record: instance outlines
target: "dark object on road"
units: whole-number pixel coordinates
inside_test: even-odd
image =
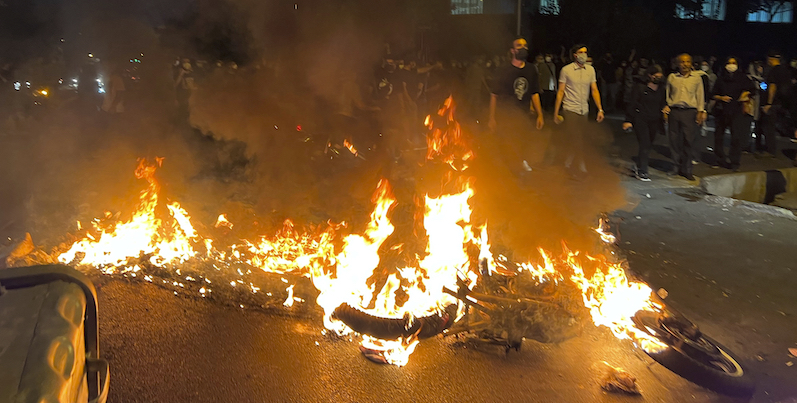
[[[0,268],[12,267],[15,260],[22,258],[32,252],[35,248],[31,237],[29,233],[26,233],[23,239],[12,243],[6,246],[0,246]]]
[[[456,305],[449,305],[441,314],[411,319],[406,316],[401,319],[380,317],[374,316],[346,304],[342,304],[333,312],[333,317],[339,319],[355,331],[361,334],[366,334],[384,340],[395,340],[401,337],[408,337],[415,334],[420,338],[427,338],[438,334],[451,326],[456,315]]]
[[[702,333],[698,327],[680,314],[668,308],[659,314],[640,310],[633,320],[640,329],[666,343],[670,347],[658,352],[647,352],[653,359],[680,376],[694,383],[725,395],[749,397],[754,393],[755,385],[749,372],[744,369],[739,359],[725,347]]]
[[[4,269],[0,272],[0,325],[6,335],[0,339],[0,401],[44,401],[105,403],[110,385],[108,363],[99,357],[97,310],[97,298],[95,288],[85,275],[62,264]]]
[[[786,192],[787,188],[787,182],[783,173],[779,170],[768,170],[766,173],[766,192],[763,203],[768,204],[772,203],[775,199],[777,195]]]
[[[639,395],[641,394],[637,386],[635,377],[622,369],[614,367],[604,362],[607,366],[607,372],[601,383],[601,388],[609,392],[616,393],[624,393],[632,395]]]
[[[361,346],[360,345],[360,350],[363,355],[364,356],[371,361],[380,364],[387,364],[391,363],[385,358],[384,351],[380,351]]]

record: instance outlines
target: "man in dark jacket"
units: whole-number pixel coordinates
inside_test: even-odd
[[[627,130],[633,128],[637,136],[639,144],[636,178],[642,181],[650,181],[648,174],[648,168],[649,154],[654,140],[657,134],[663,132],[663,123],[662,110],[666,105],[666,93],[663,83],[664,77],[662,69],[659,65],[652,65],[647,70],[647,83],[635,83],[626,107],[626,120],[623,124],[623,129]]]
[[[771,68],[766,77],[767,91],[765,97],[762,101],[762,113],[761,120],[766,143],[767,152],[761,155],[761,157],[770,158],[778,157],[777,136],[780,130],[788,126],[788,120],[789,94],[792,85],[791,80],[791,75],[787,66],[781,64],[781,56],[780,52],[772,51],[768,58],[768,63]]]

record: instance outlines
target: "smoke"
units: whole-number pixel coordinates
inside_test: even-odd
[[[521,260],[530,256],[536,256],[539,247],[555,251],[562,249],[560,243],[564,240],[573,249],[591,251],[598,249],[594,232],[599,214],[625,206],[625,193],[615,172],[606,161],[606,147],[611,135],[605,125],[591,121],[583,134],[586,141],[583,148],[586,172],[581,172],[576,161],[570,168],[565,168],[565,160],[577,150],[574,145],[556,141],[567,136],[565,127],[554,124],[550,116],[546,117],[546,126],[541,130],[534,129],[532,119],[514,111],[498,115],[499,126],[495,134],[476,134],[479,151],[473,168],[476,179],[475,212],[487,221],[495,244],[505,247],[504,253],[513,253]],[[526,173],[521,163],[525,159],[532,170]]]
[[[392,114],[390,109],[360,114],[353,121],[340,113],[353,89],[365,95],[374,90],[372,70],[381,62],[387,39],[393,43],[393,55],[413,46],[402,9],[392,2],[354,6],[352,2],[318,2],[311,10],[295,9],[292,2],[230,1],[197,1],[194,6],[165,10],[158,17],[146,16],[147,7],[138,8],[140,16],[123,15],[120,4],[62,10],[63,31],[68,33],[65,53],[81,56],[63,62],[63,69],[77,72],[89,51],[100,57],[99,72],[107,76],[113,63],[123,66],[135,55],[143,60],[136,73],[141,79],[128,85],[125,113],[110,116],[68,101],[25,123],[25,134],[15,138],[21,152],[7,155],[4,165],[11,174],[3,187],[11,194],[0,219],[7,232],[33,231],[38,242],[55,245],[80,221],[103,215],[103,211],[131,211],[144,184],[132,177],[137,158],[166,157],[158,175],[167,199],[180,201],[199,223],[212,224],[219,213],[227,213],[232,221],[248,221],[252,236],[267,233],[287,218],[312,225],[330,220],[351,222],[353,228],[369,218],[371,194],[381,176],[390,179],[400,202],[412,207],[415,197],[440,190],[440,178],[423,177],[424,152],[421,138],[399,139],[395,133],[407,128],[422,134],[422,114]],[[476,177],[475,219],[488,222],[496,246],[526,257],[534,254],[537,247],[556,248],[561,240],[581,249],[589,249],[598,214],[622,206],[624,195],[617,178],[603,158],[603,128],[593,124],[587,154],[588,178],[574,181],[560,165],[545,166],[542,162],[551,137],[558,134],[549,118],[547,128],[539,132],[519,118],[509,116],[496,136],[485,134],[476,126],[466,126],[466,135],[472,138],[477,157],[469,173]],[[219,59],[224,67],[209,69],[190,98],[190,129],[178,116],[171,63],[177,55],[205,59],[211,66]],[[362,151],[358,157],[339,147],[345,137]],[[528,160],[535,170],[519,177],[518,158]],[[161,22],[176,18],[164,28],[154,29],[150,19]],[[507,144],[525,144],[522,153]],[[481,37],[480,47],[491,42]]]

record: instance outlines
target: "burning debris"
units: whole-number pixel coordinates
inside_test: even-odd
[[[235,226],[222,211],[211,228],[193,225],[192,218],[177,201],[163,200],[155,173],[164,161],[157,158],[153,164],[141,158],[134,175],[148,184],[139,197],[138,208],[125,220],[111,213],[92,221],[90,227],[79,229],[74,242],[53,254],[62,263],[100,270],[104,274],[136,277],[153,282],[156,275],[182,289],[193,285],[201,297],[211,296],[215,284],[203,270],[228,272],[236,276],[225,282],[238,291],[271,296],[279,286],[279,304],[291,308],[310,294],[300,283],[311,283],[317,294],[315,302],[324,311],[324,326],[335,334],[359,339],[362,352],[371,360],[404,366],[420,340],[441,333],[474,335],[479,339],[507,349],[519,347],[525,337],[543,342],[557,342],[577,335],[589,317],[594,324],[609,327],[617,338],[630,339],[646,350],[661,348],[660,341],[636,329],[631,319],[638,310],[658,311],[649,286],[628,279],[624,262],[602,255],[593,256],[564,247],[560,258],[540,248],[540,262],[516,262],[492,251],[487,223],[474,219],[472,199],[477,190],[475,178],[465,175],[475,156],[454,117],[455,105],[450,97],[434,117],[427,117],[427,164],[444,171],[440,190],[417,197],[414,203],[399,204],[387,179],[380,180],[373,195],[370,219],[361,232],[345,223],[328,222],[299,231],[289,219],[275,235],[252,240],[243,239],[222,247],[211,234],[215,231],[229,238]],[[249,280],[253,270],[280,277],[271,289]],[[602,222],[596,231],[607,244],[615,241]],[[346,147],[356,156],[356,148],[350,143]]]
[[[55,262],[46,253],[36,248],[30,234],[26,233],[24,238],[20,240],[9,239],[7,245],[0,247],[0,269],[8,267],[23,266],[27,266],[35,264],[51,263]]]
[[[632,375],[620,368],[614,367],[605,362],[607,369],[605,376],[601,382],[601,388],[612,393],[623,393],[631,395],[640,395],[641,393],[636,383],[636,378]]]

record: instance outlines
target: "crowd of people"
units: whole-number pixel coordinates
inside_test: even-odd
[[[755,153],[757,158],[785,158],[778,146],[778,137],[787,137],[797,141],[797,57],[788,62],[779,51],[771,51],[764,60],[753,60],[745,64],[737,57],[731,56],[721,61],[713,56],[705,57],[682,54],[667,60],[655,60],[639,56],[633,50],[627,59],[617,61],[610,52],[593,61],[586,46],[578,45],[567,52],[563,47],[559,54],[539,53],[532,58],[526,41],[521,38],[513,42],[505,57],[476,57],[467,62],[452,62],[447,66],[440,63],[417,66],[415,62],[386,58],[376,77],[377,92],[389,97],[398,88],[398,96],[418,110],[418,105],[436,105],[440,97],[451,92],[458,94],[470,118],[486,121],[489,130],[496,131],[496,110],[518,105],[533,118],[528,130],[543,127],[546,116],[552,113],[553,123],[562,124],[563,130],[553,137],[546,153],[546,163],[551,163],[560,148],[572,150],[564,160],[564,166],[577,176],[587,172],[581,153],[588,136],[587,116],[602,122],[605,113],[625,113],[624,129],[635,131],[639,144],[635,175],[640,180],[649,181],[648,168],[649,155],[656,136],[663,133],[668,139],[673,168],[668,173],[693,179],[692,166],[702,162],[736,171],[740,169],[742,152]],[[700,138],[706,136],[714,126],[714,145],[706,148]],[[713,150],[713,156],[701,160],[704,149]],[[529,171],[528,161],[521,158],[520,167]],[[724,145],[729,131],[730,147]]]
[[[582,152],[590,137],[588,121],[602,122],[606,114],[625,114],[623,129],[635,132],[639,145],[635,175],[639,180],[648,181],[649,153],[658,134],[667,135],[673,165],[672,174],[692,179],[692,166],[701,159],[702,147],[698,148],[696,141],[710,130],[706,122],[714,122],[713,158],[705,159],[712,166],[740,170],[742,152],[754,152],[759,158],[784,158],[778,147],[778,136],[797,137],[797,85],[797,58],[787,63],[779,51],[770,52],[765,60],[743,61],[737,57],[719,58],[679,55],[669,60],[655,60],[640,56],[633,50],[627,58],[620,59],[607,52],[594,60],[587,46],[577,44],[568,51],[532,53],[526,40],[518,37],[501,55],[479,55],[464,61],[435,59],[411,50],[395,55],[387,45],[380,62],[371,69],[345,69],[336,76],[331,91],[316,95],[320,121],[341,144],[344,137],[361,131],[365,120],[378,127],[390,156],[399,158],[402,150],[423,142],[423,120],[452,94],[459,105],[460,117],[487,132],[501,132],[506,110],[519,111],[528,124],[520,127],[522,131],[533,132],[552,122],[555,129],[545,152],[543,164],[562,164],[574,177],[583,177],[588,171]],[[254,69],[269,70],[275,84],[296,81],[277,77],[291,69],[279,69],[278,61],[264,61],[239,68],[233,62],[215,62],[178,58],[172,66],[177,121],[189,120],[191,95],[205,78],[220,70],[227,74],[236,74]],[[104,82],[97,80],[98,66],[88,63],[79,73],[78,102],[111,114],[124,112],[127,75],[121,66],[104,66]],[[531,163],[523,154],[523,145],[510,143],[505,145],[512,170],[529,171]],[[11,91],[8,68],[4,67],[0,75],[6,90]],[[730,133],[730,148],[725,147],[726,130]],[[104,87],[98,92],[97,82]]]
[[[626,74],[631,84],[622,100],[625,105],[626,115],[625,129],[634,129],[639,142],[639,150],[636,177],[648,181],[648,155],[656,135],[665,131],[669,138],[672,158],[675,166],[672,172],[693,180],[692,165],[700,162],[701,147],[697,147],[699,135],[706,133],[706,123],[711,117],[714,122],[713,158],[706,161],[714,167],[722,167],[737,171],[741,168],[741,156],[743,152],[754,152],[758,158],[785,158],[778,148],[778,137],[783,136],[795,139],[797,135],[797,93],[794,88],[797,77],[797,60],[793,59],[785,66],[781,52],[771,50],[765,64],[760,61],[750,62],[744,70],[739,58],[732,56],[725,59],[724,63],[718,63],[716,57],[700,58],[682,54],[671,60],[668,69],[654,62],[641,60],[638,74]],[[726,130],[730,132],[730,146],[726,152],[725,141]]]

